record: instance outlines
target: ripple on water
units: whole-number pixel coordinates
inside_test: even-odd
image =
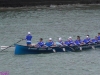
[[[1,39],[0,43],[1,47],[3,45],[7,45],[9,46],[17,42],[20,38],[24,38],[29,30],[32,33],[33,37],[32,41],[33,43],[37,43],[37,42],[40,37],[44,38],[45,43],[47,40],[48,42],[48,38],[52,37],[54,41],[58,41],[58,37],[62,37],[64,41],[65,40],[70,36],[75,40],[77,35],[80,35],[82,39],[85,38],[85,37],[88,33],[92,39],[99,31],[100,33],[100,20],[99,15],[100,17],[100,11],[99,6],[91,5],[85,5],[75,6],[77,5],[71,6],[69,5],[67,6],[46,7],[42,8],[36,7],[28,8],[18,8],[15,10],[6,10],[0,11],[0,39]],[[10,73],[10,75],[34,75],[32,74],[41,75],[99,75],[100,73],[100,66],[99,68],[100,62],[100,49],[84,51],[80,52],[71,52],[61,53],[41,54],[36,54],[18,55],[14,55],[14,49],[10,48],[1,53],[0,51],[0,71],[9,71]],[[21,44],[25,44],[27,42],[23,41],[19,43]]]

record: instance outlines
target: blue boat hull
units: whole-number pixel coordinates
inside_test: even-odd
[[[93,49],[98,48],[100,48],[100,44],[84,45],[80,46],[68,46],[58,47],[54,47],[42,48],[38,48],[25,46],[16,44],[15,48],[15,52],[16,56],[18,54],[35,54],[48,53],[61,52],[66,52],[70,51],[73,52],[77,52],[85,50]]]

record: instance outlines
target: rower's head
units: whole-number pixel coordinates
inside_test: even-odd
[[[43,38],[40,38],[40,41],[43,41]]]
[[[72,37],[67,38],[70,40],[72,40]]]
[[[71,35],[69,38],[70,39],[72,39]]]
[[[29,31],[28,34],[31,34]]]
[[[52,41],[52,38],[49,38],[49,41]]]
[[[77,36],[77,39],[80,40],[80,36]]]
[[[60,37],[59,40],[60,41],[63,39]]]
[[[98,36],[100,36],[100,33],[98,33]]]
[[[89,38],[89,35],[87,35],[86,38]]]

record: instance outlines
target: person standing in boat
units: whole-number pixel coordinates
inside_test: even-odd
[[[85,39],[82,41],[86,44],[91,44],[91,40],[88,34]]]
[[[28,32],[28,35],[26,37],[26,42],[27,46],[31,46],[31,44],[32,36],[30,32]]]
[[[75,43],[72,39],[72,37],[69,37],[67,41],[65,41],[64,45],[67,46],[74,46],[75,44]]]
[[[83,45],[84,44],[82,40],[81,41],[80,36],[77,36],[77,40],[75,40],[75,44],[78,45]]]
[[[38,43],[36,45],[36,47],[42,48],[41,47],[43,48],[46,47],[45,43],[43,42],[43,38],[40,38]]]

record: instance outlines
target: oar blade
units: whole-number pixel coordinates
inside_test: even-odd
[[[24,40],[25,39],[22,39],[13,44],[9,46],[2,46],[1,50],[2,49],[1,51],[3,51],[11,47],[14,47],[14,45]],[[3,48],[4,48],[4,49],[3,50]]]
[[[8,47],[10,46],[1,46],[1,50],[3,50],[7,48],[10,48]],[[14,46],[10,47],[11,48],[14,48]]]

